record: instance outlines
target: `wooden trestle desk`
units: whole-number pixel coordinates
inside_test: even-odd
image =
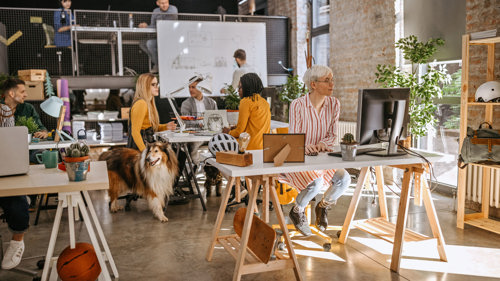
[[[18,176],[0,177],[0,197],[37,194],[44,193],[58,193],[59,198],[58,205],[50,238],[43,271],[42,276],[42,281],[48,280],[50,272],[50,280],[57,280],[56,265],[58,257],[54,257],[54,250],[62,215],[63,209],[67,207],[68,213],[70,244],[74,249],[75,245],[74,207],[79,207],[81,211],[91,242],[93,245],[102,270],[100,280],[112,281],[106,262],[108,261],[115,278],[118,279],[118,272],[88,192],[90,190],[101,190],[109,188],[106,162],[100,161],[98,162],[91,162],[90,170],[85,181],[77,182],[70,182],[66,173],[55,168],[51,169],[44,168],[44,165],[31,165],[27,174]],[[82,193],[88,206],[83,202]],[[104,253],[101,249],[100,242],[104,249]],[[90,212],[90,218],[87,210],[87,206]],[[94,225],[97,232],[97,237],[94,229]]]
[[[246,167],[239,167],[217,163],[214,158],[206,161],[219,169],[228,180],[227,186],[224,192],[206,258],[211,261],[216,244],[220,244],[236,259],[236,263],[233,280],[240,280],[242,275],[260,272],[293,268],[297,280],[303,280],[292,245],[290,240],[281,208],[275,207],[276,214],[283,233],[290,259],[283,259],[278,255],[278,259],[265,264],[259,262],[246,250],[257,196],[258,188],[249,189],[249,199],[246,217],[241,238],[234,235],[219,236],[219,234],[232,185],[237,184],[236,191],[238,191],[240,178],[245,177],[250,178],[253,186],[264,185],[263,196],[263,220],[268,221],[267,207],[269,193],[274,206],[279,206],[276,191],[274,187],[274,179],[281,173],[297,172],[313,170],[348,168],[362,168],[345,220],[338,243],[345,243],[351,226],[355,226],[378,237],[394,243],[391,265],[391,270],[398,272],[399,270],[403,241],[416,241],[430,238],[406,229],[411,178],[415,173],[415,177],[418,181],[425,169],[422,159],[410,155],[391,157],[380,157],[365,155],[357,156],[355,161],[344,161],[340,158],[329,156],[325,153],[321,153],[317,156],[306,156],[305,163],[287,163],[279,167],[274,167],[272,163],[263,163],[261,150],[256,151],[250,151],[253,155],[253,165]],[[369,167],[376,167],[379,196],[382,217],[367,220],[362,223],[352,224],[360,196]],[[387,210],[383,188],[381,166],[392,166],[405,169],[397,220],[395,225],[388,221]],[[442,261],[446,261],[445,244],[429,189],[423,180],[424,184],[422,195],[434,238],[438,241],[438,252]],[[425,152],[419,152],[431,162],[443,161],[443,155]]]

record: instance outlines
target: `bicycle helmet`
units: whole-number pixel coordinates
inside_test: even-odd
[[[492,101],[494,102],[499,101],[500,103],[500,82],[494,81],[489,81],[479,86],[475,94],[475,100],[479,102],[488,102]]]
[[[213,136],[208,145],[209,151],[215,156],[216,156],[216,152],[221,151],[233,151],[237,152],[239,147],[237,140],[232,136],[228,134],[222,133],[220,133]]]

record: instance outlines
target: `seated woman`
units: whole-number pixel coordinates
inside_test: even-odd
[[[143,136],[146,138],[153,135],[156,131],[173,130],[177,129],[174,121],[164,124],[159,124],[159,118],[155,102],[154,97],[159,95],[159,86],[157,78],[152,74],[146,73],[140,75],[136,84],[136,90],[130,111],[129,132],[129,137],[127,147],[134,148],[143,151],[145,147]]]
[[[239,89],[239,94],[241,98],[239,106],[239,115],[236,127],[231,130],[228,128],[224,128],[223,132],[238,138],[242,132],[246,132],[251,136],[247,149],[251,150],[262,149],[263,147],[263,134],[270,132],[271,113],[269,103],[259,95],[263,92],[263,85],[261,80],[256,73],[247,73],[240,78]]]
[[[291,104],[289,114],[289,133],[306,133],[305,148],[306,154],[331,151],[334,141],[337,137],[336,132],[340,111],[340,101],[331,95],[334,87],[332,70],[326,66],[316,65],[306,71],[303,80],[308,89],[309,93],[295,100]],[[327,210],[346,190],[350,183],[350,175],[343,169],[331,170],[319,170],[293,173],[281,174],[279,180],[295,187],[299,192],[295,205],[290,212],[289,216],[298,231],[307,236],[312,234],[304,212],[306,206],[322,189],[328,188],[324,194],[322,199],[315,207],[316,219],[315,223],[319,230],[323,231],[328,227]]]

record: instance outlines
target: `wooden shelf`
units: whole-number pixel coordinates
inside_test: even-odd
[[[500,221],[493,220],[488,218],[478,218],[468,219],[466,218],[464,222],[464,223],[480,228],[493,232],[500,234]]]
[[[468,105],[479,106],[488,106],[488,105],[492,106],[496,106],[500,105],[500,102],[467,102]]]
[[[493,38],[488,38],[473,40],[469,41],[469,44],[472,45],[480,45],[489,44],[500,43],[500,37],[491,37]]]
[[[396,226],[382,217],[372,218],[367,220],[357,221],[354,225],[359,229],[377,237],[391,243],[394,243],[395,230]],[[423,235],[408,229],[406,229],[404,237],[405,242],[412,242],[433,239],[433,238]]]
[[[268,262],[267,264],[263,264],[253,252],[248,248],[247,249],[245,263],[242,267],[243,274],[259,273],[262,272],[279,270],[293,267],[293,263],[291,259],[287,255],[282,253],[279,251],[275,251],[276,259]],[[239,251],[240,247],[240,237],[236,234],[232,234],[234,235],[220,236],[217,238],[217,242],[224,247],[225,250],[236,260],[238,260]]]
[[[490,103],[486,103],[476,102],[472,96],[469,79],[470,75],[470,65],[471,61],[469,52],[472,45],[487,45],[486,68],[486,81],[495,81],[495,65],[496,61],[495,50],[495,44],[500,42],[500,37],[496,37],[474,40],[470,40],[470,34],[462,35],[462,58],[461,105],[462,103],[460,118],[460,150],[462,147],[463,141],[467,134],[468,122],[469,106],[484,106],[484,115],[481,120],[492,123],[494,120],[494,106],[500,105],[500,102]],[[470,188],[467,187],[467,172],[468,168],[458,170],[457,191],[457,227],[463,229],[465,223],[491,231],[500,234],[500,222],[489,220],[489,204],[485,203],[481,204],[481,213],[465,214],[466,191]],[[481,187],[481,202],[490,202],[490,193],[491,189],[495,188],[491,180],[492,169],[481,169],[482,178]],[[487,168],[500,169],[500,164],[494,163],[486,163],[478,164],[470,163],[471,166]],[[474,66],[481,63],[473,61]]]

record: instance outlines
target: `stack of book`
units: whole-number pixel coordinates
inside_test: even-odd
[[[487,38],[496,37],[497,35],[497,29],[491,29],[493,30],[489,30],[478,32],[474,32],[470,34],[471,36],[471,40],[474,40]]]

